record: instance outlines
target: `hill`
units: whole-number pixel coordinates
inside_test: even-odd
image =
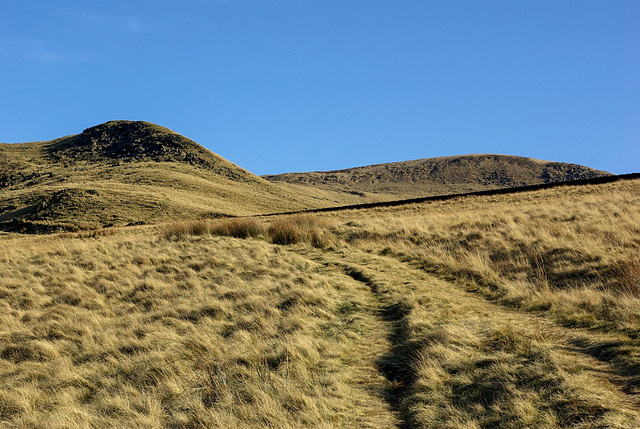
[[[368,200],[350,193],[328,192],[284,184],[273,184],[233,164],[191,140],[166,128],[146,122],[112,121],[86,129],[82,133],[45,142],[0,145],[0,229],[27,232],[155,222],[165,220],[242,215],[299,210]]]
[[[355,168],[322,172],[290,173],[262,176],[273,183],[283,182],[311,186],[321,189],[348,192],[380,193],[403,198],[408,198],[469,192],[591,178],[611,174],[576,164],[544,161],[528,158],[504,155],[465,155],[422,159],[402,162],[380,164]]]
[[[497,428],[640,428],[640,178],[605,183],[573,185],[498,195],[475,195],[399,206],[288,216],[204,220],[108,229],[102,234],[0,235],[0,427],[16,428],[78,429],[92,427],[191,428],[385,428]]]

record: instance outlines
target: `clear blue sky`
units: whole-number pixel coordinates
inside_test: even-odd
[[[39,141],[81,132],[84,128],[114,119],[146,120],[171,128],[256,174],[333,169],[438,156],[474,153],[501,153],[582,164],[616,173],[640,172],[640,1],[538,0],[479,1],[375,0],[113,0],[100,2],[87,0],[0,0],[0,142]]]

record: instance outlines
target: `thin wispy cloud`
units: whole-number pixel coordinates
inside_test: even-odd
[[[90,60],[89,56],[76,53],[66,52],[64,50],[55,48],[50,46],[44,41],[30,40],[13,40],[1,39],[2,47],[0,50],[0,55],[15,60],[20,60],[42,64],[59,64],[85,62]]]
[[[88,24],[96,28],[135,33],[145,33],[151,31],[151,26],[146,22],[140,18],[132,15],[119,16],[110,14],[106,14],[94,12],[91,12],[83,14],[82,19]]]
[[[34,61],[46,64],[59,64],[71,61],[72,59],[71,57],[63,55],[47,49],[42,48],[29,52],[25,52],[25,57]]]
[[[142,33],[146,32],[150,30],[150,28],[145,22],[138,18],[133,16],[129,16],[124,18],[125,22],[125,29],[130,32],[138,33]]]
[[[8,64],[15,66],[22,64],[55,65],[90,62],[105,56],[104,47],[109,44],[106,40],[112,40],[118,33],[124,36],[144,34],[151,31],[151,26],[144,20],[133,14],[118,14],[94,10],[89,12],[71,11],[51,17],[51,22],[57,21],[59,25],[67,30],[58,37],[45,38],[46,30],[26,27],[19,32],[4,32],[0,29],[0,59]]]

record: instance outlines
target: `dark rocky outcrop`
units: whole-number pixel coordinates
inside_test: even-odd
[[[249,180],[253,175],[243,170],[220,157],[191,140],[166,128],[151,123],[139,121],[111,121],[86,129],[80,134],[56,140],[47,146],[46,150],[50,159],[60,162],[71,164],[81,161],[90,162],[109,162],[113,163],[137,161],[182,162],[216,171],[217,173],[234,180]]]

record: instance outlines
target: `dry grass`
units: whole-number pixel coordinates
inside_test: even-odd
[[[560,188],[523,194],[470,198],[412,206],[401,209],[372,210],[367,213],[360,212],[357,219],[350,220],[348,213],[338,215],[345,221],[331,230],[337,237],[352,246],[372,250],[394,257],[508,305],[535,311],[546,311],[567,325],[612,329],[634,335],[639,335],[640,308],[638,304],[638,258],[640,243],[640,200],[637,181],[604,185]]]
[[[631,259],[620,262],[613,272],[614,278],[611,289],[619,293],[622,298],[627,297],[640,298],[640,259]]]
[[[254,219],[248,218],[243,219],[235,219],[213,225],[210,230],[211,234],[222,236],[225,236],[237,238],[248,238],[261,236],[264,232],[264,227]]]
[[[199,236],[211,234],[210,222],[203,220],[197,221],[177,221],[164,224],[160,227],[160,234],[166,239],[179,239],[192,236]]]
[[[321,273],[321,266],[265,242],[206,236],[191,236],[176,240],[159,239],[147,232],[136,235],[125,233],[106,237],[65,239],[56,238],[8,240],[0,254],[2,281],[0,287],[0,426],[53,428],[90,427],[378,427],[392,420],[381,397],[358,385],[355,380],[362,376],[360,357],[352,355],[362,347],[362,327],[358,321],[349,322],[341,309],[346,300],[363,309],[357,283],[331,273]],[[377,424],[370,416],[383,416]]]
[[[167,239],[178,239],[191,236],[210,235],[225,236],[237,238],[261,238],[271,243],[279,245],[289,245],[299,243],[305,243],[320,248],[328,247],[331,243],[331,235],[323,226],[315,215],[306,214],[276,216],[268,223],[261,223],[252,218],[241,218],[222,221],[180,221],[163,224],[160,228],[161,235]]]
[[[624,366],[612,365],[593,356],[591,348],[577,346],[578,341],[593,341],[594,348],[604,345],[603,341],[624,341],[622,337],[600,336],[586,331],[569,331],[546,319],[507,307],[501,307],[474,294],[464,292],[454,285],[395,259],[352,249],[318,256],[324,263],[342,265],[350,276],[368,285],[381,301],[381,316],[391,327],[392,348],[379,356],[378,364],[392,385],[388,391],[390,401],[402,417],[405,427],[434,428],[484,428],[543,427],[547,428],[602,427],[633,428],[640,424],[640,411],[636,397],[621,392],[620,386],[633,381],[636,372],[628,371],[625,376]],[[639,349],[627,339],[626,346],[629,359]]]
[[[325,247],[328,243],[328,234],[322,228],[315,216],[307,214],[296,215],[276,218],[272,221],[267,230],[270,241],[275,244],[287,245],[298,243],[307,243],[320,248]]]
[[[86,231],[54,237],[1,236],[0,253],[0,425],[11,427],[259,427],[574,428],[632,428],[640,426],[640,301],[638,289],[640,234],[640,180],[585,187],[569,187],[512,195],[460,199],[395,208],[255,219],[245,218],[182,222],[101,233]]]
[[[640,390],[640,349],[636,343],[640,333],[640,313],[638,256],[640,247],[640,181],[588,187],[570,187],[517,195],[463,199],[391,209],[334,214],[332,232],[353,253],[356,249],[394,261],[407,270],[418,269],[459,290],[444,302],[434,305],[434,286],[408,294],[396,289],[397,301],[413,295],[408,316],[403,316],[408,344],[413,344],[406,370],[412,375],[400,408],[415,427],[637,427],[637,417],[615,413],[616,408],[639,410],[636,396]],[[631,395],[628,402],[616,405],[621,398],[615,390],[599,390],[602,383],[587,374],[594,368],[594,374],[611,373],[610,382]],[[466,307],[460,289],[488,300],[482,316],[476,316]],[[541,322],[527,316],[527,312],[550,318],[536,333],[528,330]],[[504,313],[494,304],[500,304],[511,313]],[[545,329],[553,333],[554,339],[544,336]],[[579,353],[566,352],[574,347]]]

